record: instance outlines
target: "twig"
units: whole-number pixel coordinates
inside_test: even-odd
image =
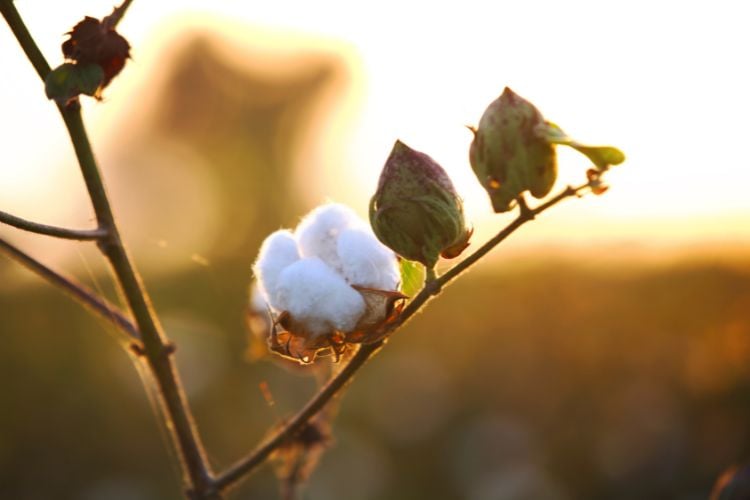
[[[99,241],[99,247],[110,263],[137,325],[142,337],[143,351],[159,391],[162,412],[181,463],[188,496],[197,499],[212,499],[221,497],[213,488],[212,474],[172,358],[169,354],[175,349],[167,340],[153,312],[150,299],[121,239],[103,182],[82,120],[80,105],[58,106],[70,136],[87,189],[97,217],[98,226],[107,232],[107,236]],[[12,2],[0,0],[0,11],[43,81],[49,71],[49,66],[33,40]],[[125,8],[131,3],[127,0],[121,8]]]
[[[326,405],[380,347],[384,344],[384,339],[371,344],[362,345],[346,366],[320,389],[297,414],[288,421],[285,425],[253,451],[216,477],[215,484],[217,490],[223,491],[243,479],[258,466],[279,446],[301,429],[306,422]],[[448,271],[434,280],[432,286],[427,286],[414,297],[404,309],[395,323],[388,329],[388,334],[396,331],[420,310],[430,298],[441,290],[441,288],[475,263],[483,256],[527,222],[564,199],[578,194],[589,187],[588,183],[575,188],[569,187],[554,197],[534,209],[521,210],[520,214],[507,226],[485,244]]]
[[[44,81],[51,70],[49,65],[38,47],[34,41],[15,7],[11,0],[0,0],[0,12],[5,19],[16,38],[41,79]]]
[[[73,297],[106,320],[111,322],[120,330],[129,335],[130,340],[140,340],[140,335],[136,326],[115,306],[100,297],[83,285],[53,270],[13,245],[0,238],[0,249],[11,258],[49,282],[61,288]]]
[[[576,196],[589,187],[588,183],[575,187],[569,186],[560,193],[534,209],[522,208],[517,218],[495,236],[455,266],[450,269],[438,279],[440,285],[446,284],[455,278],[485,255],[522,225],[527,222],[534,219],[538,215],[566,198]]]
[[[101,228],[88,230],[77,230],[48,225],[34,222],[24,219],[2,211],[0,211],[0,222],[4,223],[29,232],[66,239],[83,241],[90,240],[97,240],[105,238],[107,235],[107,231]]]
[[[199,499],[219,498],[212,489],[212,474],[172,357],[168,355],[173,349],[154,313],[149,296],[129,256],[119,233],[102,178],[83,123],[80,106],[59,107],[69,134],[100,226],[108,230],[108,238],[99,241],[99,247],[109,261],[142,335],[144,353],[158,386],[167,427],[172,433],[175,447],[181,459],[189,496]]]
[[[289,476],[281,480],[280,489],[280,496],[281,500],[297,500],[299,497],[300,481],[300,477],[301,468],[303,467],[305,458],[303,451],[303,456],[299,457],[292,466],[292,470],[289,474]]]
[[[119,7],[115,7],[112,13],[104,18],[103,21],[105,23],[113,30],[121,20],[132,2],[132,0],[125,0]]]
[[[312,399],[277,432],[244,458],[216,477],[215,484],[217,490],[222,491],[247,475],[252,470],[265,461],[272,452],[303,427],[305,423],[326,405],[351,378],[370,356],[382,346],[383,342],[381,341],[373,344],[363,345],[340,372],[326,383]]]

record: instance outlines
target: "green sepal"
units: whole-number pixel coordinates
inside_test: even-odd
[[[425,267],[421,263],[404,259],[400,259],[401,291],[404,295],[412,297],[418,293],[423,287],[425,279]]]
[[[97,93],[104,79],[104,71],[98,64],[82,64],[64,63],[50,72],[45,79],[45,92],[48,98],[64,103],[82,94],[93,96]]]

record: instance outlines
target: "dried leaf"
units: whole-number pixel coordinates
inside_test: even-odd
[[[300,484],[306,481],[315,468],[322,454],[331,442],[330,417],[325,414],[320,414],[313,419],[309,421],[294,435],[273,451],[271,459],[277,477],[282,483]]]
[[[387,328],[398,316],[404,305],[404,300],[409,297],[399,292],[380,290],[356,286],[352,287],[360,292],[365,300],[366,310],[353,332],[346,333],[346,342],[353,343],[371,343],[382,339],[387,333]]]
[[[337,360],[346,348],[344,341],[344,335],[335,331],[327,335],[311,335],[300,322],[297,321],[285,310],[274,321],[268,341],[270,350],[283,357],[305,365],[313,363],[317,357],[322,356],[334,355]]]

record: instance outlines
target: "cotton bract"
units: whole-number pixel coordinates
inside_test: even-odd
[[[398,294],[400,277],[397,259],[394,253],[378,241],[369,228],[350,208],[339,204],[331,203],[316,208],[305,217],[294,231],[280,230],[269,235],[263,243],[253,269],[260,293],[275,315],[285,319],[284,324],[306,355],[323,345],[321,340],[335,333],[347,334],[372,324],[372,300],[367,294],[372,291]]]

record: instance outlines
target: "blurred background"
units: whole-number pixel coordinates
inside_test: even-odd
[[[119,29],[131,42],[133,58],[105,92],[104,102],[84,101],[85,117],[124,233],[167,331],[178,346],[176,357],[215,468],[225,467],[254,446],[267,430],[296,409],[315,391],[315,380],[251,355],[244,318],[253,261],[263,237],[279,227],[292,227],[312,207],[328,199],[347,203],[364,216],[384,160],[396,138],[435,157],[454,179],[475,230],[474,247],[508,223],[513,215],[494,215],[468,164],[469,124],[474,124],[507,84],[581,142],[615,144],[629,159],[607,175],[612,187],[604,196],[567,201],[525,227],[437,299],[359,373],[341,403],[331,443],[303,495],[310,499],[448,499],[706,498],[716,477],[727,467],[750,459],[750,202],[746,141],[750,78],[741,65],[750,39],[738,3],[673,2],[616,4],[597,2],[463,2],[452,7],[416,2],[382,2],[367,6],[346,2],[202,2],[192,1],[134,2]],[[0,498],[145,499],[179,498],[176,467],[135,369],[108,326],[17,265],[0,258]],[[38,78],[3,23],[0,30],[0,152],[0,209],[32,220],[73,227],[90,227],[94,218],[65,131]],[[0,236],[118,301],[110,279],[93,245],[57,241],[0,226]],[[112,4],[95,0],[45,3],[17,0],[17,5],[52,66],[60,64],[62,35],[85,15],[103,17]],[[235,491],[235,498],[275,498],[278,485],[267,465]],[[560,149],[560,186],[584,181],[585,158]],[[276,404],[270,406],[260,387],[267,386]]]

